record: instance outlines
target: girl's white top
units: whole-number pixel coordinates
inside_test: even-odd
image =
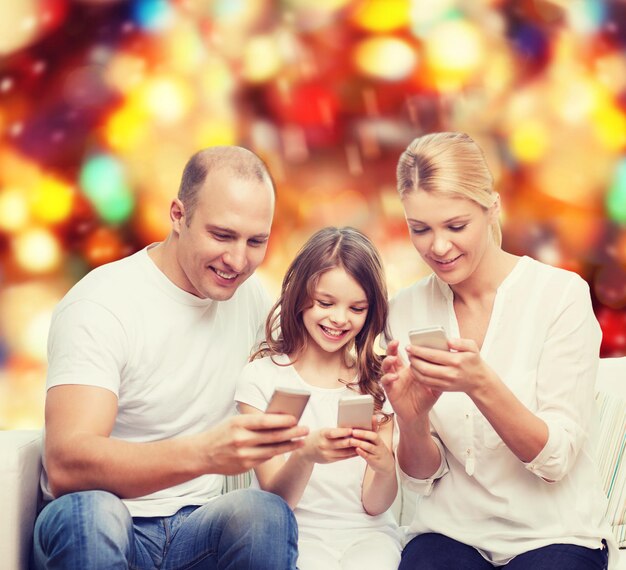
[[[390,510],[376,517],[366,514],[361,501],[362,482],[366,467],[365,459],[357,457],[327,464],[315,464],[311,477],[300,501],[294,511],[298,524],[301,538],[309,531],[314,534],[317,529],[350,529],[356,532],[375,528],[393,536],[398,536],[397,525]],[[309,427],[310,432],[323,428],[337,427],[338,404],[340,397],[356,393],[346,387],[331,389],[316,387],[305,382],[285,356],[273,357],[281,366],[275,363],[268,357],[255,360],[244,367],[235,395],[236,400],[261,410],[265,409],[275,388],[282,387],[304,389],[312,393],[299,424]]]

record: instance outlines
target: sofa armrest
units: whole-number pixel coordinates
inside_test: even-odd
[[[2,505],[2,523],[0,527],[0,551],[2,555],[1,567],[12,570],[20,570],[28,568],[28,561],[35,518],[40,497],[39,482],[41,467],[41,432],[37,430],[0,431],[0,505]]]

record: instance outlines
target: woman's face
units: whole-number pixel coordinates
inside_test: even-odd
[[[412,243],[422,258],[444,282],[450,285],[460,284],[470,277],[479,265],[488,246],[493,243],[490,236],[490,224],[495,221],[493,208],[488,211],[473,201],[462,197],[444,197],[417,189],[404,195],[402,200]]]

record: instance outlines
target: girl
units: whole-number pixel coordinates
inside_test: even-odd
[[[441,324],[448,332],[448,350],[407,346],[409,367],[400,361],[397,341],[389,342],[383,385],[397,415],[399,430],[398,461],[404,483],[421,494],[409,532],[413,537],[402,554],[401,570],[462,568],[486,570],[501,566],[511,570],[586,570],[607,568],[607,545],[615,547],[611,531],[603,518],[606,504],[593,457],[593,443],[589,437],[601,332],[593,313],[587,284],[576,274],[503,251],[498,219],[500,204],[483,153],[470,137],[462,133],[435,133],[415,139],[400,157],[397,172],[399,190],[413,246],[434,273],[397,294],[391,304],[389,325],[392,337],[408,345],[410,329]]]
[[[392,451],[393,421],[380,386],[381,358],[373,352],[375,339],[384,330],[387,314],[387,295],[381,260],[374,246],[362,233],[350,228],[326,228],[314,234],[303,247],[289,268],[283,281],[281,294],[266,322],[266,340],[243,372],[236,394],[241,413],[262,413],[276,387],[305,388],[311,396],[300,423],[311,428],[303,447],[284,457],[276,457],[254,469],[260,488],[279,494],[293,508],[299,527],[299,569],[396,569],[400,558],[400,546],[397,526],[389,509],[397,493],[395,461]],[[371,430],[336,428],[339,398],[352,393],[373,395],[376,413]]]

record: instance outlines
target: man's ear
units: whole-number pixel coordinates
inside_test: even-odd
[[[182,201],[177,198],[174,198],[170,206],[170,219],[172,223],[172,227],[174,232],[180,234],[181,224],[185,223],[185,210]]]

